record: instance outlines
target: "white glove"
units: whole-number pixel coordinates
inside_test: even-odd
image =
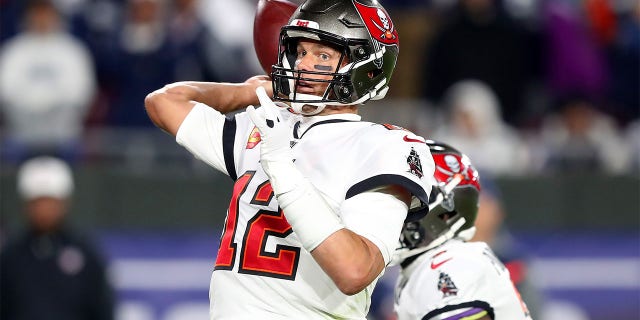
[[[280,110],[268,96],[263,87],[257,87],[256,92],[262,107],[258,110],[251,106],[247,108],[248,114],[254,124],[260,132],[262,144],[261,149],[261,162],[288,161],[293,161],[290,145],[289,137],[291,129],[279,116]]]
[[[287,122],[283,121],[280,116],[280,109],[268,96],[263,87],[257,87],[256,92],[260,102],[261,106],[258,110],[252,106],[247,107],[247,112],[251,120],[258,129],[261,137],[261,164],[265,172],[271,181],[275,194],[278,195],[290,191],[295,187],[297,178],[303,177],[293,164],[293,157],[290,145],[290,139],[291,129]],[[293,168],[295,172],[290,172]]]
[[[251,120],[261,133],[261,164],[270,181],[278,203],[289,223],[298,236],[304,248],[310,252],[329,236],[344,227],[340,220],[313,185],[309,182],[295,166],[289,140],[291,129],[287,123],[281,119],[279,109],[267,95],[263,87],[257,87],[256,92],[261,104],[261,108],[257,110],[252,106],[247,107],[247,112]]]

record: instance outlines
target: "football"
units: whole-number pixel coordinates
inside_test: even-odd
[[[280,28],[288,23],[289,18],[297,8],[298,4],[285,0],[259,0],[254,18],[253,35],[254,48],[259,61],[263,69],[267,75],[271,75],[271,69],[272,65],[277,63],[277,57],[279,50],[279,40]]]

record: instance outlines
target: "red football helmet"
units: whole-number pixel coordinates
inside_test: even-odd
[[[429,201],[429,213],[421,219],[405,223],[400,240],[402,248],[411,250],[419,247],[418,253],[434,247],[453,237],[458,237],[468,240],[472,237],[475,231],[474,223],[477,216],[480,190],[479,175],[467,156],[454,148],[443,143],[428,140],[426,143],[429,147],[435,163],[435,170],[434,177],[438,184],[433,189]]]

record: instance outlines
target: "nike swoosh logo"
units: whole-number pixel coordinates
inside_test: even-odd
[[[424,143],[426,142],[422,140],[409,138],[408,135],[405,135],[403,138],[404,141],[409,142]]]
[[[453,258],[449,258],[445,260],[438,263],[431,262],[431,266],[430,264],[431,269],[436,269],[445,263],[452,259]]]

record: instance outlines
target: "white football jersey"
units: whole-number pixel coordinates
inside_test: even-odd
[[[197,157],[234,179],[235,183],[211,281],[210,294],[212,319],[365,319],[375,281],[360,293],[350,296],[344,295],[304,248],[279,208],[268,179],[260,164],[260,134],[244,111],[228,118],[200,103],[189,114],[179,129],[176,139]],[[292,114],[283,109],[280,116],[291,126],[291,144],[296,166],[315,187],[340,218],[346,227],[370,240],[378,246],[387,264],[395,247],[403,222],[407,215],[406,206],[397,212],[349,205],[358,195],[381,186],[394,184],[402,186],[426,204],[431,187],[434,168],[433,160],[423,139],[397,127],[360,121],[360,117],[354,114],[307,117]]]
[[[465,242],[454,239],[421,255],[417,259],[401,270],[396,287],[395,296],[395,310],[399,320],[438,320],[477,319],[484,315],[497,320],[531,320],[526,306],[510,279],[509,272],[485,242]]]

